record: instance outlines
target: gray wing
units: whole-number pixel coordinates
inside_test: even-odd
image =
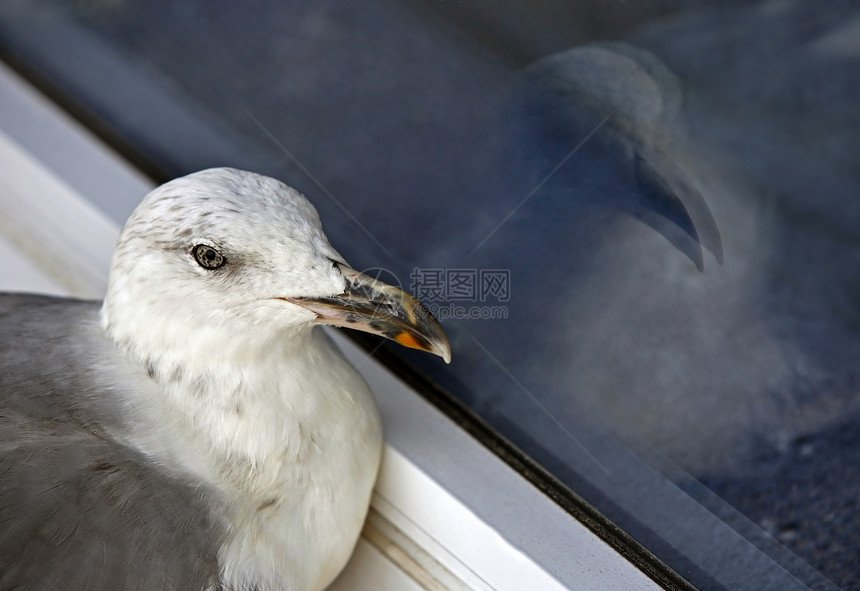
[[[224,535],[222,525],[213,522],[206,490],[165,473],[136,450],[107,438],[104,426],[115,427],[121,419],[111,395],[113,386],[100,380],[94,356],[98,356],[97,303],[34,296],[0,295],[0,589],[128,590],[135,589],[204,589],[218,586],[217,550]]]

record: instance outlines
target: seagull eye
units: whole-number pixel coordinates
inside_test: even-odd
[[[193,248],[192,253],[197,263],[202,267],[206,269],[215,269],[221,267],[225,262],[223,255],[213,247],[205,244],[200,244]]]

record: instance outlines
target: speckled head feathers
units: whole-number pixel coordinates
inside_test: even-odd
[[[102,313],[103,326],[111,337],[126,348],[165,350],[188,345],[189,338],[199,344],[196,334],[216,330],[232,330],[238,339],[251,328],[259,332],[260,339],[291,327],[309,327],[314,315],[276,299],[286,297],[335,295],[344,290],[344,278],[332,264],[343,259],[326,240],[316,209],[302,195],[275,179],[235,169],[218,168],[201,171],[166,183],[148,194],[124,226],[113,258],[108,291]],[[195,260],[194,249],[200,245],[211,247],[225,263],[217,268],[206,268]]]

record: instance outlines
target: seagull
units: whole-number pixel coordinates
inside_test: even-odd
[[[275,179],[230,168],[214,168],[176,179],[148,193],[123,228],[112,261],[107,294],[103,303],[14,293],[0,298],[0,589],[48,589],[298,591],[325,589],[347,562],[362,528],[381,457],[382,431],[377,406],[367,385],[320,327],[325,324],[370,332],[450,360],[450,345],[438,321],[411,295],[350,268],[325,237],[318,214],[305,197]]]

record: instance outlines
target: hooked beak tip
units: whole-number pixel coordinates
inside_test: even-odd
[[[318,323],[354,329],[382,336],[405,346],[434,354],[442,358],[448,364],[451,360],[450,344],[439,322],[423,304],[411,295],[397,288],[354,270],[341,263],[334,263],[347,280],[347,286],[344,292],[335,296],[316,298],[291,298],[287,300],[316,313]]]

